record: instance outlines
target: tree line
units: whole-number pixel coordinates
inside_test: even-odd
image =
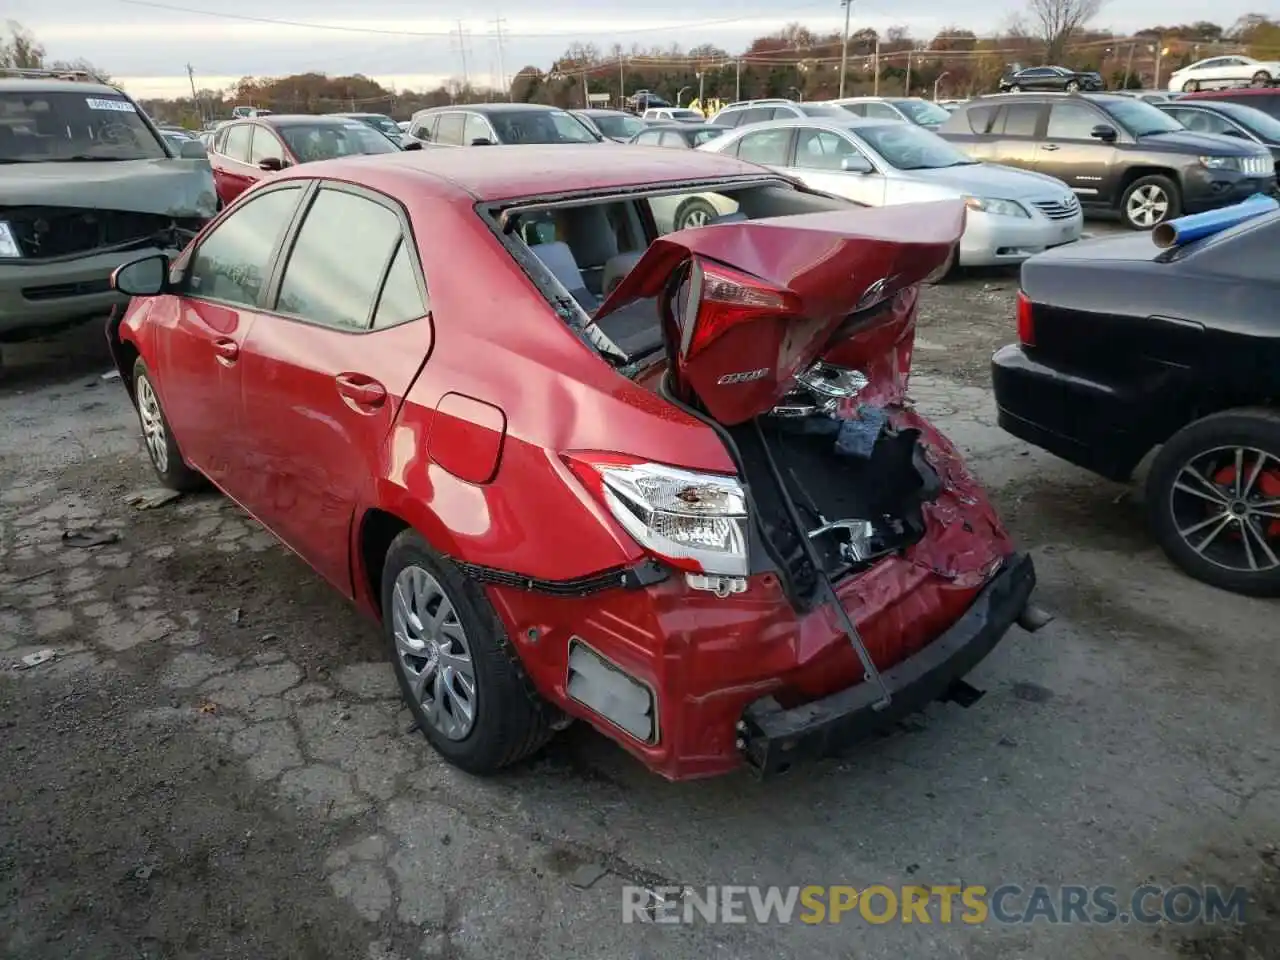
[[[1227,26],[1208,21],[1156,26],[1123,37],[1090,27],[1102,0],[1029,0],[1025,11],[996,35],[982,36],[960,26],[947,26],[930,39],[914,38],[906,27],[851,32],[845,52],[840,33],[818,33],[797,22],[752,42],[736,53],[710,45],[600,49],[589,43],[572,43],[552,65],[524,65],[503,89],[475,86],[457,78],[429,91],[390,90],[366,75],[337,76],[310,73],[281,77],[245,77],[226,90],[198,90],[196,97],[142,102],[156,118],[193,125],[228,116],[234,105],[249,105],[290,113],[378,112],[402,119],[422,108],[467,102],[505,100],[582,107],[591,95],[606,95],[613,104],[643,88],[676,103],[773,97],[809,100],[835,98],[841,89],[841,64],[845,60],[844,93],[965,97],[992,90],[1008,66],[1048,63],[1100,71],[1111,88],[1141,88],[1166,83],[1169,73],[1200,58],[1239,51],[1263,59],[1280,59],[1280,19],[1252,13]],[[8,41],[0,37],[0,66],[44,66],[44,50],[29,32],[11,22]],[[93,69],[82,61],[62,67]]]

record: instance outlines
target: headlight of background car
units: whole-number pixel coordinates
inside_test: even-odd
[[[0,258],[16,258],[21,257],[22,253],[9,223],[5,221],[0,221]]]
[[[1198,161],[1204,166],[1210,169],[1240,170],[1240,160],[1236,157],[1227,157],[1201,156]]]
[[[1030,217],[1028,211],[1017,202],[1004,199],[967,196],[965,202],[968,209],[990,214],[1026,218]]]

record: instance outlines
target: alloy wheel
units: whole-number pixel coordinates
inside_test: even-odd
[[[687,212],[681,219],[681,224],[680,229],[686,229],[704,226],[711,219],[711,215],[703,207],[695,207]]]
[[[1130,194],[1126,206],[1126,213],[1131,223],[1142,228],[1152,228],[1164,220],[1169,211],[1170,203],[1167,193],[1158,185],[1151,183],[1138,188]]]
[[[401,571],[394,582],[391,611],[397,666],[405,678],[428,723],[448,740],[465,740],[475,724],[477,704],[476,682],[470,644],[454,605],[437,579],[421,566],[409,565]]]
[[[1208,562],[1232,572],[1255,574],[1280,569],[1280,456],[1254,447],[1219,447],[1196,455],[1179,470],[1170,492],[1170,508],[1177,533],[1193,552]]]
[[[162,474],[168,470],[169,457],[168,440],[158,399],[147,377],[138,377],[135,388],[140,421],[144,439],[149,455],[157,471]]]

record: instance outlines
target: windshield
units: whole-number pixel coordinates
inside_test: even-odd
[[[1141,100],[1125,98],[1105,103],[1105,108],[1112,118],[1136,137],[1176,132],[1185,129],[1183,125],[1159,109]]]
[[[888,123],[854,127],[852,132],[863,140],[890,165],[900,170],[935,169],[972,164],[977,163],[936,134],[919,126],[901,123]]]
[[[118,161],[163,158],[169,155],[132,102],[119,95],[101,94],[93,96],[60,91],[56,92],[0,92],[0,162],[51,162],[77,160]]]
[[[554,144],[599,142],[599,138],[578,119],[566,111],[561,110],[496,112],[487,116],[503,144]]]
[[[397,140],[398,141],[402,132],[397,124],[390,118],[384,115],[367,115],[358,118],[358,119],[382,133]]]
[[[647,125],[637,118],[626,115],[596,115],[591,119],[602,133],[611,138],[629,138],[646,129]]]
[[[947,110],[933,103],[920,99],[914,98],[890,101],[913,122],[923,126],[937,126],[949,118],[950,114]]]
[[[1280,143],[1280,120],[1258,109],[1236,103],[1215,103],[1214,109],[1237,122],[1270,143]]]
[[[301,123],[280,125],[275,128],[285,141],[292,153],[302,162],[311,162],[348,156],[397,152],[400,148],[388,138],[358,120],[344,123]]]
[[[819,117],[839,117],[844,119],[846,112],[840,107],[827,104],[799,104],[800,109],[806,116]]]
[[[695,131],[691,134],[692,140],[692,146],[695,148],[722,136],[727,131],[720,129],[704,129]]]

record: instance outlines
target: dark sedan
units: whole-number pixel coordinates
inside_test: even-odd
[[[637,134],[647,128],[648,124],[632,114],[625,111],[600,108],[570,110],[570,112],[602,137],[618,142],[628,142]]]
[[[733,128],[706,123],[667,122],[649,124],[647,129],[634,136],[630,142],[635,144],[689,149],[696,148],[721,136]]]
[[[1160,447],[1147,476],[1145,501],[1156,538],[1171,559],[1193,577],[1233,592],[1280,596],[1280,339],[1275,304],[1280,301],[1280,280],[1274,267],[1280,243],[1280,208],[1260,197],[1253,217],[1244,220],[1239,209],[1202,215],[1219,219],[1230,212],[1244,222],[1184,245],[1160,249],[1149,235],[1118,236],[1072,244],[1031,258],[1023,264],[1017,311],[1018,343],[1000,349],[993,359],[993,379],[1000,426],[1012,434],[1102,476],[1124,483],[1153,448]]]
[[[1058,92],[1099,91],[1106,89],[1101,75],[1094,71],[1076,71],[1060,66],[1044,66],[1020,69],[1003,76],[999,82],[1000,92],[1018,92],[1025,91]]]
[[[1223,100],[1206,100],[1163,104],[1159,108],[1193,131],[1219,134],[1252,141],[1270,150],[1275,160],[1277,172],[1280,176],[1280,120],[1254,107]]]

